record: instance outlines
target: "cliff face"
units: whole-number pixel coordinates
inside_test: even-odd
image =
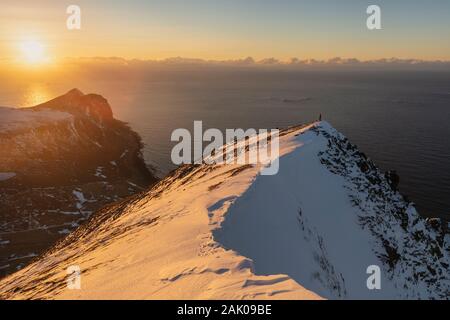
[[[64,95],[34,108],[16,109],[0,108],[0,133],[0,216],[0,276],[4,275],[24,266],[31,258],[39,254],[56,240],[75,228],[103,205],[119,200],[148,186],[156,181],[147,168],[141,156],[141,142],[139,136],[125,124],[113,118],[112,111],[106,99],[100,96],[91,94],[86,95],[75,89]]]
[[[106,207],[96,213],[89,222],[78,229],[29,266],[0,282],[0,298],[88,299],[109,298],[132,299],[270,299],[365,298],[369,299],[390,298],[432,298],[445,299],[449,297],[449,238],[441,228],[431,225],[418,215],[413,205],[401,196],[391,178],[381,173],[374,164],[343,136],[325,121],[306,126],[287,129],[280,134],[280,172],[273,176],[261,175],[261,165],[190,165],[182,166],[149,190],[117,204]],[[374,265],[380,268],[381,290],[368,290],[366,268]],[[67,268],[75,265],[81,270],[81,290],[67,288]],[[250,143],[260,138],[252,137]]]

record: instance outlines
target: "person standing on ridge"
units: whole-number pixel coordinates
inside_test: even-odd
[[[319,122],[322,121],[322,113],[319,114],[319,119],[318,120]]]

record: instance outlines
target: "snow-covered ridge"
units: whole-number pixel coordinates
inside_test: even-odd
[[[299,148],[280,159],[280,173],[272,178],[258,176],[249,190],[235,201],[228,211],[222,227],[214,232],[219,243],[238,252],[254,261],[257,274],[286,273],[305,287],[326,298],[404,298],[441,299],[449,297],[450,281],[448,258],[449,242],[442,229],[436,230],[418,215],[412,204],[406,201],[387,177],[378,170],[374,164],[342,135],[323,121],[297,138]],[[382,290],[368,290],[366,269],[372,265],[378,265],[382,271]]]
[[[280,134],[280,172],[274,176],[261,176],[261,166],[239,165],[183,165],[148,191],[97,212],[92,219],[29,266],[0,282],[0,298],[83,298],[92,299],[115,298],[127,299],[140,298],[238,299],[265,298],[303,299],[330,298],[447,298],[449,288],[448,257],[448,238],[421,219],[413,207],[402,198],[393,184],[361,153],[325,121],[306,126],[291,128]],[[382,271],[382,289],[373,291],[366,287],[366,268],[370,265],[379,265]],[[66,267],[78,265],[82,271],[82,290],[68,290],[66,284]]]

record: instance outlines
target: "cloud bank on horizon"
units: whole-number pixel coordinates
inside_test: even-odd
[[[69,65],[81,65],[85,64],[92,65],[131,68],[135,67],[146,68],[167,66],[171,66],[222,67],[268,67],[294,69],[308,68],[312,69],[323,68],[377,68],[384,67],[388,69],[405,68],[433,69],[437,68],[441,71],[443,67],[450,71],[450,60],[432,60],[392,58],[385,58],[369,60],[362,60],[355,58],[347,58],[335,57],[327,60],[311,59],[292,58],[288,60],[282,60],[272,57],[259,60],[249,56],[241,59],[215,60],[196,58],[173,57],[159,60],[151,59],[146,60],[140,59],[127,59],[119,57],[89,57],[67,58],[62,61],[62,64]]]
[[[157,79],[190,78],[198,76],[210,76],[214,77],[220,74],[231,74],[241,72],[267,72],[288,71],[293,72],[312,71],[386,71],[417,71],[450,72],[450,60],[433,60],[386,58],[371,60],[360,60],[356,58],[345,58],[337,57],[325,60],[292,58],[288,60],[282,60],[274,58],[268,58],[259,60],[249,57],[240,59],[220,60],[209,60],[205,59],[176,57],[158,60],[128,59],[117,57],[75,57],[65,58],[43,68],[30,69],[16,65],[5,59],[0,59],[0,78],[10,81],[14,79],[41,79],[43,75],[48,79],[63,77],[75,81],[81,77],[96,79],[111,78],[130,79]]]

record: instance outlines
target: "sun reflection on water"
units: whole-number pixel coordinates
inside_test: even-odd
[[[33,84],[28,87],[25,91],[23,95],[23,97],[20,108],[21,107],[29,107],[37,105],[45,102],[51,99],[51,93],[46,85],[38,84]]]

